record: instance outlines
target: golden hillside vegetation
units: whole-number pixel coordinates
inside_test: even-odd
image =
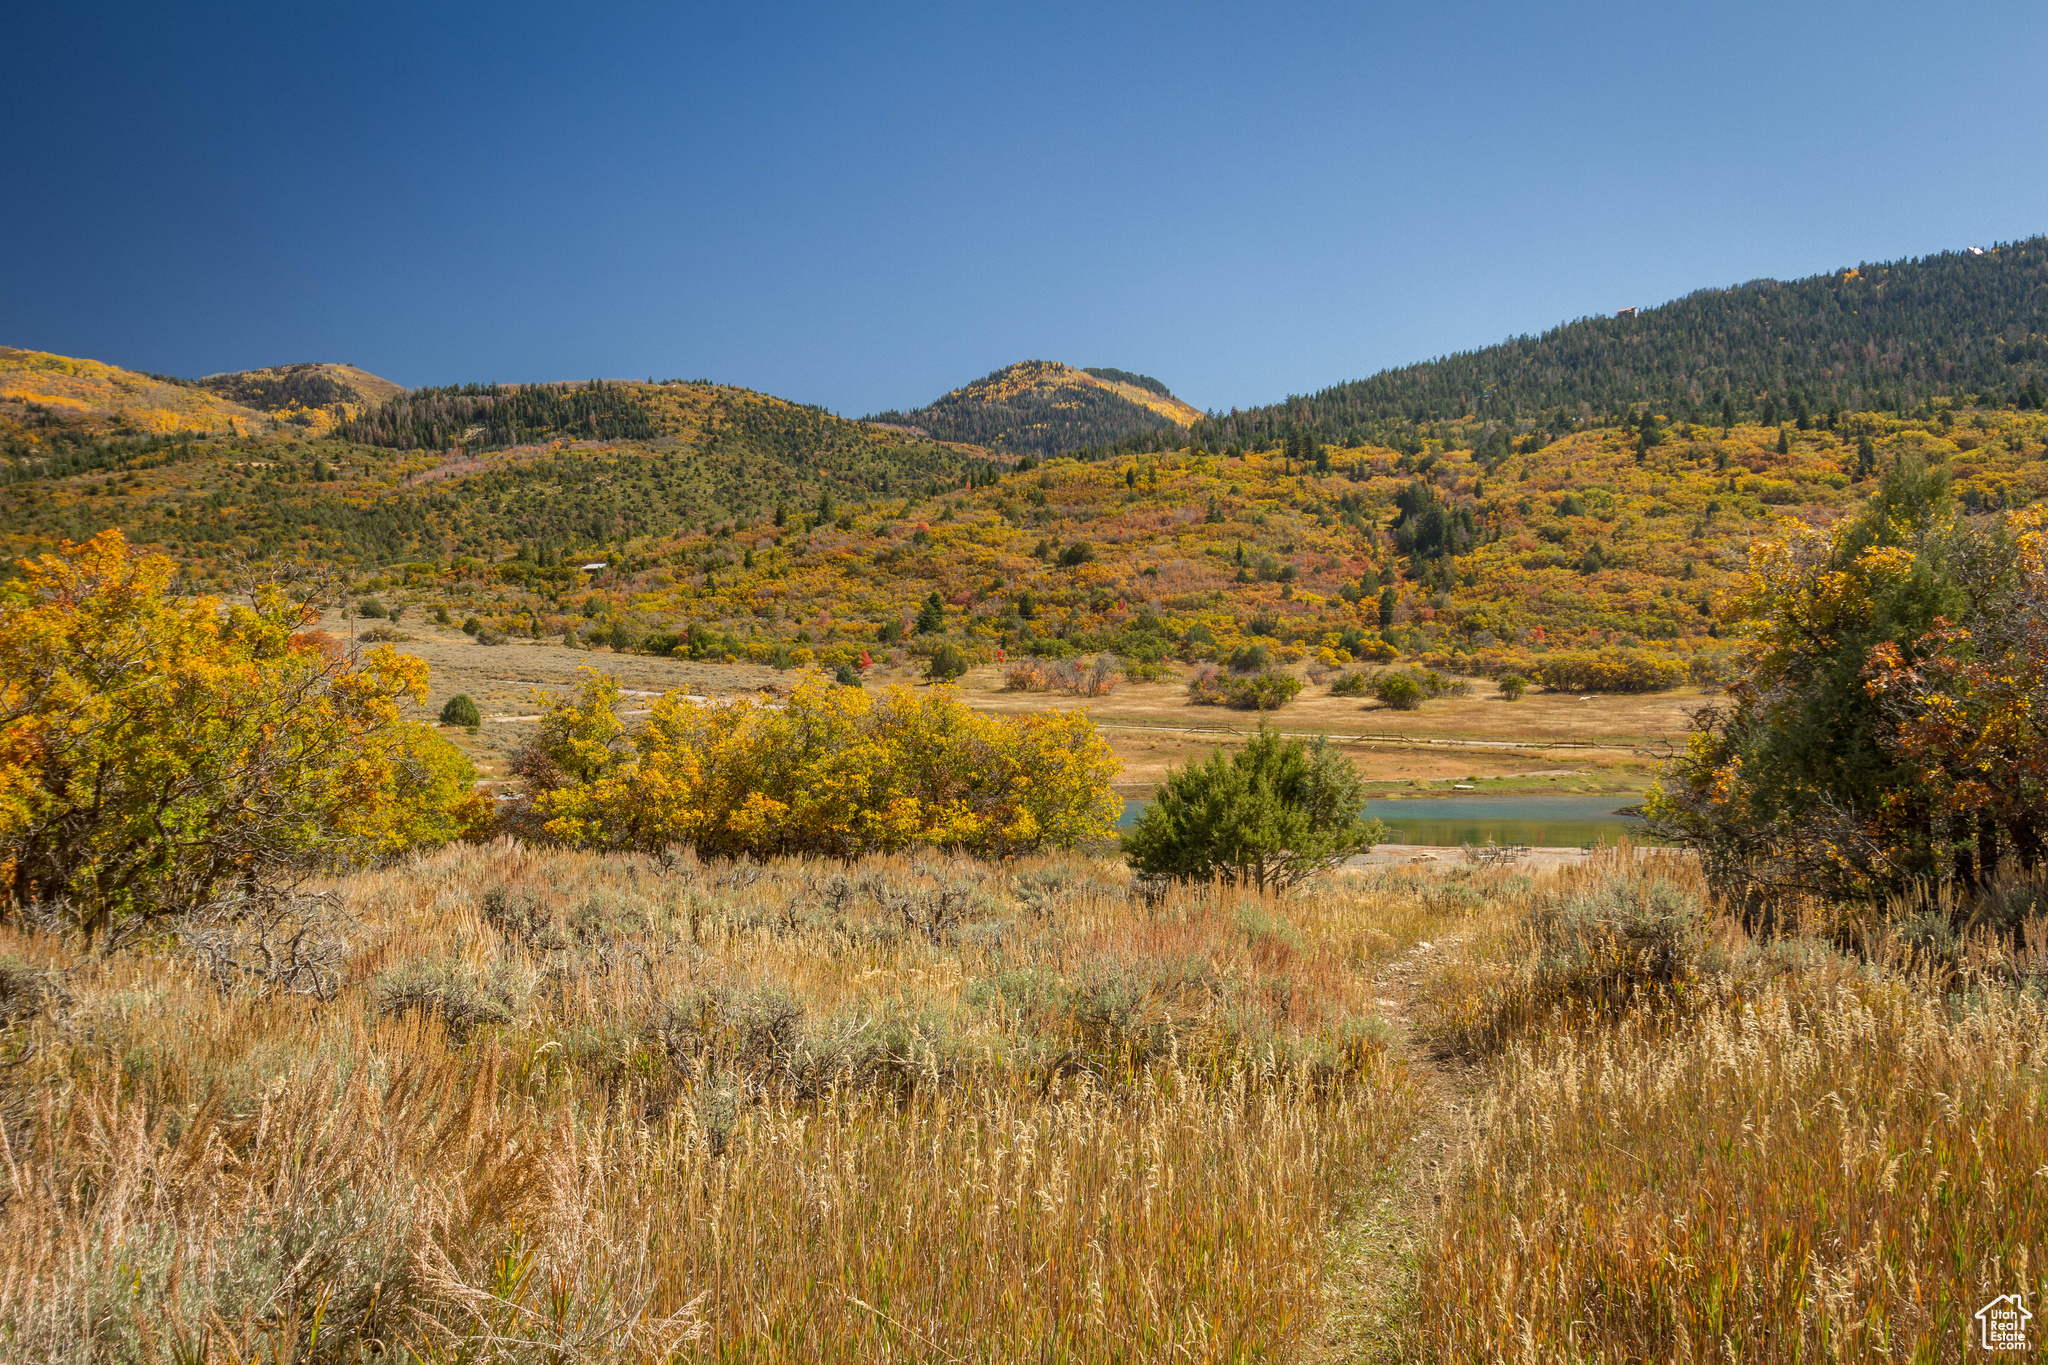
[[[1658,656],[1680,676],[1714,677],[1723,648],[1713,602],[1756,538],[1787,518],[1827,526],[1860,506],[1881,470],[1906,457],[1945,471],[1967,511],[2026,505],[2048,492],[2048,414],[1938,400],[1910,416],[1866,412],[1785,425],[1699,425],[1665,415],[1565,432],[1480,420],[1430,425],[1400,445],[1206,449],[1166,427],[1081,458],[998,463],[973,447],[934,442],[730,386],[678,383],[416,391],[358,421],[383,444],[159,437],[86,449],[15,484],[0,505],[0,535],[23,550],[115,526],[212,574],[232,550],[255,558],[298,552],[354,562],[360,588],[447,607],[503,633],[672,647],[684,637],[696,658],[849,664],[907,634],[913,651],[949,638],[979,661],[1008,654],[1167,653],[1197,663],[1261,642],[1282,660],[1417,657],[1476,673],[1528,668],[1548,651],[1623,648]],[[166,414],[227,412],[217,394],[87,363],[11,352],[12,377],[109,396],[127,384]],[[494,450],[450,446],[486,421],[564,433]],[[986,395],[1037,392],[1031,373],[1082,372],[1020,365],[983,382]],[[597,580],[564,563],[611,563]],[[918,626],[934,595],[943,617]],[[579,423],[617,434],[577,438]]]
[[[314,434],[325,434],[338,423],[408,391],[402,386],[352,365],[314,362],[287,365],[207,376],[198,385],[232,400],[266,412]]]
[[[842,506],[792,508],[781,527],[770,521],[635,543],[624,570],[590,584],[520,559],[501,566],[487,595],[452,580],[419,590],[468,603],[498,628],[545,635],[622,628],[707,632],[698,657],[767,657],[790,647],[826,663],[852,662],[890,626],[909,631],[932,593],[944,604],[944,634],[979,654],[1137,648],[1133,631],[1148,632],[1186,658],[1216,657],[1255,639],[1300,658],[1359,633],[1402,651],[1491,672],[1549,650],[1617,646],[1657,653],[1685,670],[1722,650],[1713,598],[1744,563],[1749,542],[1789,516],[1828,525],[1861,505],[1873,479],[1860,466],[1918,457],[1947,470],[1966,508],[2025,504],[2048,490],[2048,419],[2031,413],[1946,411],[1925,421],[1874,417],[1827,432],[1777,428],[1675,426],[1640,458],[1634,430],[1590,429],[1489,465],[1453,435],[1412,456],[1384,448],[1326,449],[1327,471],[1277,452],[1234,455],[1177,450],[1092,462],[1064,459],[1005,475],[992,487]]]
[[[0,441],[24,451],[94,440],[190,434],[271,437],[322,436],[338,423],[405,390],[400,386],[352,366],[325,364],[291,365],[184,380],[125,369],[98,361],[0,346]]]
[[[95,361],[0,347],[0,430],[33,443],[52,428],[69,428],[110,436],[239,431],[255,435],[271,426],[268,415],[195,386],[170,381]]]
[[[1204,416],[1200,410],[1171,394],[1161,394],[1136,384],[1102,377],[1069,367],[1060,366],[1066,372],[1058,376],[1059,382],[1068,384],[1086,381],[1150,410],[1181,426],[1189,425]]]
[[[327,409],[308,427],[249,411],[234,431],[98,437],[76,422],[0,428],[0,449],[12,462],[11,499],[0,499],[0,543],[17,554],[118,526],[137,542],[167,549],[212,571],[229,550],[259,558],[298,553],[362,564],[497,558],[518,542],[582,550],[668,536],[685,526],[768,520],[778,502],[804,503],[824,492],[848,502],[994,481],[996,464],[979,448],[914,437],[729,385],[603,383],[411,390],[338,426]],[[209,390],[165,384],[165,401],[220,402]]]

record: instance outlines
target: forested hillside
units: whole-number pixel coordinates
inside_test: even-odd
[[[45,353],[0,352],[0,539],[13,556],[116,526],[214,580],[234,560],[304,555],[352,564],[360,581],[449,594],[494,629],[659,642],[695,630],[700,654],[784,658],[950,639],[977,655],[1123,650],[1209,661],[1259,641],[1276,651],[1416,656],[1496,671],[1557,648],[1624,648],[1709,672],[1721,649],[1710,601],[1756,537],[1785,515],[1825,524],[1850,513],[1895,460],[1925,461],[1974,513],[2024,505],[2048,495],[2048,412],[2042,412],[2048,246],[2038,242],[1702,294],[1635,317],[1584,320],[1539,337],[1380,376],[1290,405],[1179,425],[1179,402],[1146,375],[1033,362],[1009,367],[887,427],[707,381],[491,385],[395,392],[378,405],[303,403],[361,387],[334,367],[286,367],[205,381],[172,381]],[[574,564],[611,564],[603,583],[585,586]],[[225,394],[287,406],[267,413]]]
[[[1504,456],[1483,422],[1457,424],[1413,454],[1386,446],[1320,447],[1307,462],[1290,453],[1162,451],[1084,461],[1067,457],[1005,473],[991,486],[784,509],[784,514],[633,542],[623,563],[594,578],[552,566],[557,558],[537,537],[500,564],[415,564],[366,578],[366,587],[474,617],[494,631],[766,662],[855,662],[864,650],[926,652],[950,642],[975,657],[1078,654],[1106,648],[1138,660],[1226,661],[1262,648],[1275,660],[1411,657],[1465,672],[1529,669],[1576,651],[1619,651],[1655,678],[1717,677],[1728,650],[1712,603],[1744,567],[1749,543],[1788,515],[1825,526],[1853,513],[1897,460],[1932,467],[1971,512],[2021,505],[2048,495],[2048,413],[1951,408],[1944,399],[1926,420],[1870,414],[1808,429],[1676,422],[1590,429]],[[516,498],[492,497],[501,535],[523,525]]]
[[[1768,425],[1806,413],[1920,409],[1929,399],[1967,394],[2038,408],[2048,396],[2048,238],[2038,237],[1982,251],[1961,251],[1837,271],[1792,282],[1765,280],[1707,290],[1627,316],[1581,318],[1541,334],[1400,369],[1194,425],[1194,438],[1215,445],[1272,448],[1296,430],[1330,443],[1393,440],[1421,425],[1464,417],[1532,420],[1553,432],[1649,407],[1697,421],[1754,420]]]
[[[351,413],[359,412],[405,392],[402,386],[353,366],[318,362],[292,364],[209,376],[191,383],[245,406],[269,412],[285,412],[298,407],[307,409],[344,407]]]
[[[402,560],[495,559],[523,547],[546,556],[613,552],[631,542],[734,520],[771,520],[777,508],[894,497],[994,481],[998,466],[982,452],[895,433],[745,390],[699,383],[551,385],[418,391],[339,424],[336,438],[321,439],[197,387],[117,372],[122,390],[160,406],[124,409],[130,432],[149,413],[160,436],[122,435],[67,419],[53,442],[45,428],[19,426],[11,434],[0,502],[0,540],[12,556],[118,524],[138,542],[166,549],[197,565],[216,564],[231,553],[254,559],[297,554],[374,564]],[[110,389],[104,366],[47,357],[61,379],[65,362]]]
[[[650,415],[628,386],[594,380],[584,384],[556,383],[509,386],[476,384],[418,389],[396,396],[363,417],[343,424],[336,434],[345,440],[403,450],[506,446],[560,435],[594,440],[652,438],[656,433]]]
[[[1055,362],[1028,361],[1008,366],[948,394],[923,409],[877,413],[870,421],[918,429],[941,439],[970,443],[1022,455],[1043,456],[1122,441],[1138,433],[1174,433],[1200,418],[1199,411],[1177,399],[1157,379],[1111,368],[1079,369]]]

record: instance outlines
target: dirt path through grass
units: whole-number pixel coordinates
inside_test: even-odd
[[[1463,936],[1449,936],[1419,944],[1379,969],[1375,977],[1380,1012],[1392,1028],[1391,1049],[1407,1066],[1420,1118],[1402,1162],[1356,1190],[1328,1237],[1321,1318],[1307,1335],[1300,1358],[1315,1365],[1406,1362],[1414,1291],[1421,1249],[1440,1215],[1454,1151],[1467,1130],[1482,1083],[1479,1073],[1433,1054],[1421,1032],[1416,997],[1425,975],[1465,946]]]

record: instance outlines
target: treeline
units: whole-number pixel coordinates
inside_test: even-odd
[[[1102,388],[1060,377],[1066,367],[1033,360],[1004,368],[949,394],[925,408],[910,412],[892,411],[874,415],[872,421],[920,427],[940,439],[975,444],[1012,453],[1044,457],[1086,447],[1111,445],[1143,431],[1178,434],[1179,428],[1167,418]],[[1137,383],[1144,377],[1101,371]]]
[[[592,440],[651,439],[656,434],[651,416],[628,387],[594,380],[584,384],[558,383],[506,386],[477,384],[420,389],[395,397],[363,416],[336,427],[338,439],[397,449],[445,449],[455,446],[508,446],[557,437]]]
[[[1907,411],[1938,397],[1972,395],[1985,404],[2040,407],[2048,398],[2048,238],[2037,237],[1981,252],[1952,252],[1784,282],[1763,279],[1726,289],[1710,289],[1626,316],[1582,318],[1547,332],[1399,369],[1196,424],[1190,436],[1205,444],[1270,450],[1296,429],[1339,444],[1390,443],[1421,424],[1471,418],[1489,421],[1556,418],[1607,420],[1649,405],[1665,415],[1699,420],[1776,420],[1806,411]]]
[[[1098,378],[1113,382],[1128,383],[1164,397],[1171,397],[1171,392],[1163,382],[1149,376],[1111,367],[1082,367],[1085,372]]]
[[[206,439],[187,433],[127,438],[110,438],[83,427],[55,427],[39,445],[11,435],[0,440],[0,484],[66,477],[103,470],[124,469],[137,462],[164,463],[179,458],[190,458],[196,443]]]

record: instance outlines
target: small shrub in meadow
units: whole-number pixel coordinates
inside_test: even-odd
[[[1111,694],[1124,680],[1123,666],[1115,655],[1104,652],[1096,655],[1085,668],[1075,659],[1028,658],[1014,662],[1005,669],[1005,691],[1059,691],[1079,696],[1096,697]]]
[[[1376,698],[1389,708],[1397,710],[1413,710],[1419,708],[1425,696],[1423,688],[1416,679],[1406,673],[1385,673],[1375,676],[1371,685]]]
[[[1691,866],[1671,868],[1625,860],[1627,852],[1597,863],[1560,889],[1536,901],[1508,955],[1512,968],[1476,989],[1453,984],[1431,1002],[1429,1026],[1440,1046],[1468,1055],[1485,1055],[1548,1025],[1557,1010],[1569,1009],[1580,1019],[1610,1017],[1633,1006],[1677,998],[1715,961],[1704,890]]]
[[[1096,655],[1087,670],[1076,679],[1074,690],[1079,695],[1087,697],[1097,697],[1109,695],[1124,681],[1124,673],[1120,662],[1115,655],[1105,652]]]
[[[947,683],[956,680],[968,671],[969,663],[964,652],[956,645],[946,642],[935,647],[927,659],[925,675],[928,680],[937,683]]]
[[[1219,875],[1235,883],[1285,887],[1367,849],[1387,836],[1384,825],[1364,817],[1363,785],[1351,765],[1319,738],[1312,746],[1263,727],[1235,756],[1217,749],[1208,760],[1173,770],[1122,845],[1133,868],[1142,877],[1202,880]]]
[[[1540,902],[1530,925],[1540,952],[1539,976],[1555,993],[1619,1003],[1639,987],[1665,987],[1695,975],[1704,954],[1707,909],[1694,891],[1649,872],[1610,875],[1569,895]]]
[[[1368,685],[1374,696],[1393,710],[1416,710],[1423,701],[1448,696],[1463,696],[1469,693],[1469,684],[1464,681],[1447,677],[1433,670],[1413,668],[1399,671],[1383,671],[1372,676]]]
[[[503,969],[486,973],[456,959],[410,962],[379,975],[374,990],[380,1012],[390,1017],[414,1012],[437,1017],[452,1039],[462,1040],[481,1027],[510,1024],[526,993],[511,972]]]
[[[1052,689],[1053,682],[1051,671],[1046,661],[1034,658],[1026,658],[1011,662],[1004,669],[1004,690],[1018,692],[1047,691]]]
[[[33,1017],[62,996],[61,980],[58,973],[34,965],[11,955],[0,955],[0,1029]]]
[[[1197,670],[1187,685],[1190,704],[1224,706],[1236,709],[1265,711],[1278,709],[1297,696],[1303,685],[1300,679],[1276,670],[1241,676],[1222,672],[1210,665]]]
[[[439,716],[440,723],[465,729],[474,734],[479,729],[481,722],[480,711],[473,699],[466,695],[457,693],[444,704]]]

